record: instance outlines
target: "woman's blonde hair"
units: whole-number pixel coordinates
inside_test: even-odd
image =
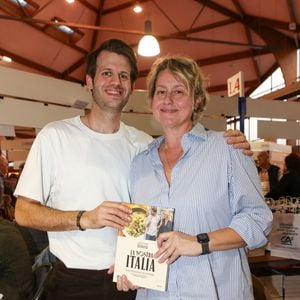
[[[169,70],[176,77],[182,81],[188,90],[189,94],[194,101],[199,98],[200,102],[198,106],[194,108],[194,111],[192,117],[192,121],[195,121],[200,118],[201,114],[204,110],[208,100],[208,96],[205,88],[203,75],[199,67],[195,61],[191,59],[186,57],[176,56],[167,56],[158,59],[154,62],[147,78],[148,99],[151,103],[154,96],[158,76],[161,72],[165,70]]]

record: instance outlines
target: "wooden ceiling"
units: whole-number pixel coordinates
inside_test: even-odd
[[[201,67],[208,81],[208,89],[211,94],[226,95],[226,79],[243,69],[245,77],[245,91],[247,96],[280,65],[280,54],[287,49],[297,50],[300,43],[300,0],[149,0],[132,1],[124,0],[76,0],[72,5],[63,0],[27,0],[28,6],[23,8],[17,0],[0,0],[0,56],[10,56],[13,60],[12,64],[0,60],[0,65],[59,78],[84,83],[84,64],[86,54],[109,38],[120,38],[127,42],[136,50],[139,40],[143,34],[145,20],[151,20],[153,33],[159,40],[162,55],[175,54],[186,55],[195,59]],[[136,84],[136,89],[145,89],[145,78],[155,58],[138,57],[140,75]],[[72,37],[57,29],[56,25],[67,25],[75,31]],[[133,13],[133,7],[138,1],[144,10],[139,14]]]

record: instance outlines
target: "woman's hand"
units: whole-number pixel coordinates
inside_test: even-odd
[[[229,129],[224,132],[224,136],[226,139],[228,144],[234,145],[233,146],[234,148],[239,149],[243,149],[243,153],[248,156],[252,156],[253,154],[251,147],[245,136],[241,131]]]
[[[117,289],[120,291],[124,291],[135,290],[139,288],[139,287],[134,285],[129,281],[125,275],[121,276],[117,276]],[[114,265],[112,265],[108,270],[108,272],[106,272],[110,275],[113,274],[114,270]]]
[[[158,263],[162,263],[166,261],[169,264],[173,263],[178,257],[183,255],[188,256],[197,256],[201,254],[201,245],[197,242],[197,238],[194,236],[179,232],[174,231],[162,233],[158,236],[157,241],[159,249],[155,254],[154,258],[159,258]]]

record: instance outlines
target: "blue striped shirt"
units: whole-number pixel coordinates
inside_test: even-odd
[[[148,149],[137,156],[133,161],[130,178],[131,200],[135,203],[145,203],[150,205],[175,208],[174,230],[194,235],[204,232],[209,232],[226,227],[231,227],[243,238],[249,249],[260,247],[267,243],[266,235],[271,231],[272,213],[264,202],[256,168],[252,158],[244,156],[240,150],[236,150],[226,143],[222,133],[210,131],[206,131],[202,125],[198,124],[182,138],[183,155],[173,168],[171,185],[169,186],[165,177],[164,170],[158,154],[158,149],[164,138],[161,137],[151,143]],[[247,249],[240,248],[223,251],[216,251],[207,255],[192,257],[182,256],[170,266],[167,292],[162,292],[146,289],[139,289],[137,299],[180,300],[204,299],[209,300],[219,299],[224,300],[253,300],[251,277],[247,257]]]

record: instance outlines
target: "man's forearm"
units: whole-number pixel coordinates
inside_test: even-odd
[[[63,211],[47,207],[42,205],[38,202],[34,200],[22,197],[18,197],[16,205],[15,214],[15,218],[18,224],[24,226],[45,231],[56,231],[77,230],[76,219],[78,211]]]

